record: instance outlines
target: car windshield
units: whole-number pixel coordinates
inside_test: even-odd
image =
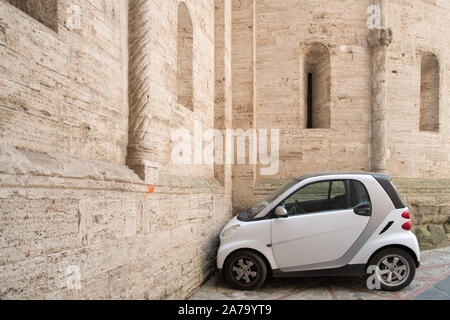
[[[299,180],[294,178],[290,180],[283,185],[272,192],[269,196],[265,198],[265,200],[259,203],[251,208],[251,212],[249,214],[250,217],[254,217],[257,215],[265,208],[271,203],[277,199],[277,198],[296,184],[301,180]]]

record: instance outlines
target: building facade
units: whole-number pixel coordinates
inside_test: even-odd
[[[218,234],[233,213],[256,202],[293,175],[318,171],[372,171],[390,174],[406,198],[414,217],[416,232],[424,248],[446,244],[450,212],[450,51],[450,2],[446,0],[353,0],[337,1],[315,0],[27,0],[0,0],[0,298],[158,299],[187,297],[214,271]],[[249,151],[242,161],[216,161],[206,161],[206,134],[213,129],[224,134],[228,131],[257,132],[279,130],[279,162],[274,174],[262,174],[268,163],[254,162]],[[181,139],[181,154],[177,154],[180,128],[193,135],[187,140]],[[174,162],[176,156],[193,161]],[[246,146],[251,150],[251,133]]]

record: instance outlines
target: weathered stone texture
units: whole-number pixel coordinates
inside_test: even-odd
[[[412,215],[414,230],[422,249],[426,249],[448,245],[449,241],[450,231],[448,227],[450,222],[450,180],[446,179],[415,179],[395,178],[394,182],[402,195],[403,195]]]
[[[128,133],[127,128],[128,118],[126,77],[122,76],[126,71],[127,51],[122,42],[122,30],[127,28],[126,22],[127,8],[124,1],[113,1],[115,10],[111,13],[111,0],[94,2],[80,1],[82,12],[82,30],[70,32],[66,24],[68,16],[67,9],[71,3],[64,1],[58,1],[58,33],[53,32],[24,12],[4,1],[0,1],[0,28],[4,36],[1,43],[0,108],[0,140],[14,146],[37,152],[54,152],[120,164],[124,164]]]
[[[46,25],[55,31],[59,30],[58,29],[57,14],[57,0],[48,0],[44,1],[40,0],[8,0],[10,3],[33,17],[40,22]]]
[[[448,46],[450,42],[449,23],[450,1],[409,1],[407,6],[405,1],[389,1],[389,26],[393,29],[394,39],[388,51],[388,101],[388,119],[387,123],[389,156],[387,160],[387,169],[398,177],[423,178],[449,178],[450,174],[450,119],[449,96],[450,90],[449,81],[450,77],[448,60],[449,56]],[[426,52],[434,53],[439,61],[440,83],[439,97],[440,103],[439,110],[439,132],[420,131],[421,78],[422,55]]]
[[[366,25],[368,4],[364,1],[334,2],[320,5],[315,1],[237,1],[233,2],[233,126],[239,128],[281,128],[279,175],[271,177],[259,177],[259,167],[237,165],[233,170],[233,206],[240,208],[247,207],[254,198],[254,191],[263,179],[284,180],[306,172],[338,170],[369,170],[369,137],[371,99],[370,92],[370,51],[366,39],[368,31]],[[313,44],[322,44],[329,52],[329,99],[326,103],[330,110],[329,128],[306,130],[305,107],[306,96],[305,73],[309,70],[305,67],[308,50]]]
[[[121,298],[155,298],[170,297],[184,298],[203,281],[213,269],[219,230],[229,218],[229,201],[222,195],[223,189],[213,179],[178,177],[163,174],[154,194],[148,194],[148,188],[135,173],[126,167],[102,162],[85,160],[53,154],[45,155],[23,151],[4,145],[0,145],[0,181],[2,188],[0,195],[1,221],[0,298],[74,298],[78,299]],[[72,267],[80,268],[81,290],[75,290],[68,287],[67,271]]]
[[[193,129],[196,120],[206,129],[214,127],[215,71],[215,10],[213,1],[185,1],[193,21],[193,86],[192,109],[177,102],[177,0],[157,0],[149,2],[151,16],[149,81],[148,95],[152,121],[149,131],[152,139],[152,155],[157,173],[150,179],[156,191],[150,195],[149,185],[126,165],[129,119],[128,90],[128,0],[76,1],[82,10],[82,29],[69,31],[67,24],[69,1],[58,0],[57,33],[51,30],[6,1],[0,1],[0,241],[0,298],[48,298],[79,299],[120,298],[131,299],[186,298],[214,270],[219,231],[230,218],[231,206],[231,167],[221,167],[221,182],[216,181],[214,165],[202,165],[195,168],[172,165],[170,158],[173,145],[170,134],[178,127]],[[229,36],[231,9],[229,0],[227,6],[221,5],[219,11],[227,11],[227,20],[223,21],[222,37]],[[224,56],[223,74],[230,75],[230,44],[227,49],[216,53]],[[224,82],[226,94],[222,115],[230,112],[230,77]],[[79,270],[79,289],[70,287],[73,271]]]

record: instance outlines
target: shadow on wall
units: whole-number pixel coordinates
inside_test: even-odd
[[[45,25],[56,32],[58,32],[58,13],[57,15],[58,7],[58,1],[56,0],[39,1],[33,0],[6,0],[11,4]]]

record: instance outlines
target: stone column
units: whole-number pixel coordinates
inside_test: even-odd
[[[391,29],[385,28],[380,29],[371,29],[368,36],[368,43],[372,50],[371,65],[372,99],[372,112],[371,135],[372,139],[371,144],[371,159],[370,163],[371,171],[383,173],[386,171],[386,162],[388,155],[386,132],[387,87],[387,60],[386,49],[392,41],[392,33]]]
[[[151,142],[150,125],[152,117],[152,112],[150,103],[151,55],[151,1],[145,0],[130,0],[129,5],[129,19],[128,23],[129,31],[129,38],[128,42],[129,48],[129,140],[127,162],[128,166],[134,170],[141,178],[147,182],[152,183],[154,170],[158,167],[153,163],[153,150]]]

